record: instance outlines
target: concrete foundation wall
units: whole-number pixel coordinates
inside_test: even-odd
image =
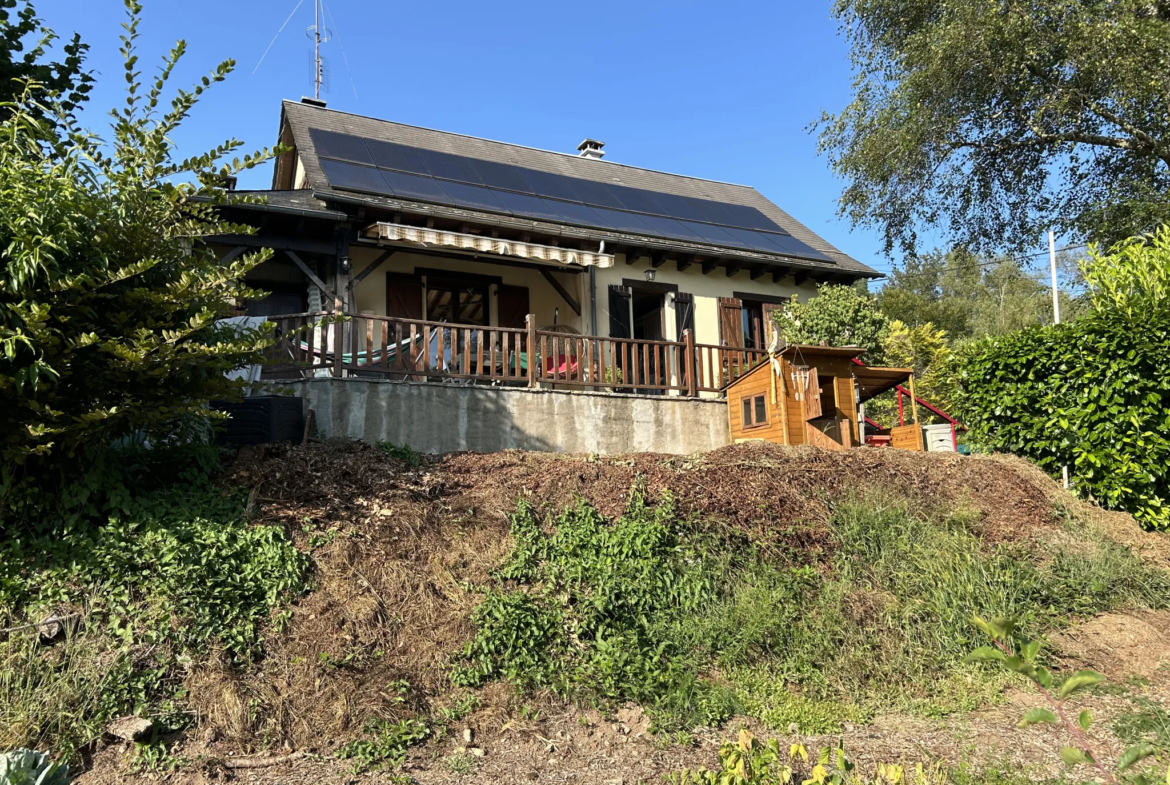
[[[730,443],[725,402],[669,396],[616,395],[491,387],[322,378],[279,383],[281,387],[303,398],[314,411],[321,435],[406,444],[423,453],[442,453],[463,450],[490,452],[513,448],[540,451],[607,454],[644,451],[683,454],[712,450]]]

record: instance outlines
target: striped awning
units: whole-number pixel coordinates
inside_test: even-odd
[[[441,247],[539,261],[547,261],[586,266],[610,267],[614,265],[615,255],[558,247],[430,228],[409,226],[393,223],[379,222],[364,230],[367,237],[384,241],[412,243],[430,247]]]

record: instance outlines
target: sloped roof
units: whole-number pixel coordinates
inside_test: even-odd
[[[609,161],[538,149],[386,121],[287,100],[282,104],[282,125],[291,135],[305,173],[305,186],[320,195],[352,200],[356,195],[329,182],[314,140],[313,129],[485,161],[496,162],[561,176],[753,208],[781,230],[818,253],[805,255],[825,258],[807,258],[781,253],[768,253],[705,242],[689,243],[663,236],[659,237],[569,226],[567,233],[628,245],[645,243],[647,248],[660,247],[778,265],[853,278],[878,278],[881,274],[840,251],[750,187],[661,172]],[[431,204],[423,207],[429,213],[461,218],[470,222],[543,229],[542,222],[503,216],[473,209],[445,207]],[[412,200],[361,193],[360,200],[409,212]],[[557,221],[544,220],[555,227]]]

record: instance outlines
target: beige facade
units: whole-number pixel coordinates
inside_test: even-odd
[[[810,281],[797,285],[791,276],[773,284],[770,274],[752,280],[747,269],[728,277],[724,268],[717,268],[705,276],[698,264],[679,272],[673,261],[654,269],[646,256],[629,265],[620,253],[614,267],[589,269],[573,266],[548,265],[547,269],[576,300],[581,310],[580,316],[538,270],[483,261],[415,253],[403,248],[360,283],[356,290],[357,311],[388,316],[387,274],[406,275],[420,274],[424,286],[429,273],[444,272],[457,279],[461,275],[486,277],[500,281],[489,285],[489,325],[499,325],[499,285],[527,288],[531,313],[536,316],[537,327],[542,329],[556,323],[572,326],[581,334],[610,336],[609,286],[629,281],[646,282],[646,272],[653,271],[656,288],[677,287],[678,293],[693,295],[695,342],[702,344],[720,345],[719,298],[729,298],[739,294],[755,294],[765,298],[800,296],[805,299],[816,295],[816,284]],[[675,297],[671,291],[663,294],[663,339],[678,341]],[[362,247],[351,250],[354,274],[359,276],[380,253],[380,249]],[[425,295],[419,292],[424,318],[432,318],[425,311]],[[596,324],[591,323],[595,310]]]

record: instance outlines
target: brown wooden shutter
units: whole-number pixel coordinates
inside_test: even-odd
[[[762,308],[763,320],[764,324],[763,329],[763,344],[761,348],[767,349],[771,344],[773,334],[775,330],[775,322],[773,317],[773,313],[784,309],[784,304],[763,303]]]
[[[684,331],[688,329],[694,331],[694,298],[692,294],[688,293],[678,292],[675,296],[676,330],[676,340],[681,341]]]
[[[720,297],[719,304],[720,341],[723,346],[744,347],[744,341],[742,319],[742,302],[737,298],[724,298]]]
[[[819,418],[823,416],[821,401],[819,377],[816,367],[810,367],[807,374],[803,397],[804,417],[805,421]]]
[[[610,337],[617,338],[631,338],[633,334],[630,308],[631,304],[632,292],[629,288],[617,285],[609,285],[609,303]]]
[[[525,287],[506,285],[500,284],[498,288],[498,303],[499,313],[498,322],[500,327],[511,328],[526,328],[526,316],[530,312],[529,289]]]
[[[423,288],[420,280],[417,276],[404,274],[388,273],[386,289],[387,293],[387,316],[409,319],[423,319]]]

